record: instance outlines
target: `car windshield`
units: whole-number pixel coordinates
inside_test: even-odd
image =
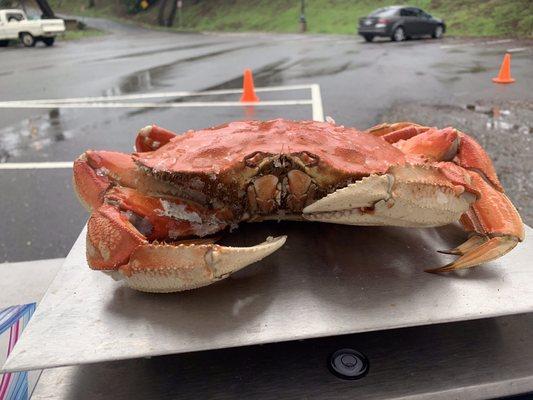
[[[392,8],[389,7],[385,8],[381,8],[374,11],[370,14],[368,15],[371,17],[387,17],[394,16],[396,13],[398,9],[396,8]]]

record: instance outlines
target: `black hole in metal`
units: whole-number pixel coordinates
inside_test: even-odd
[[[348,379],[353,380],[363,378],[369,372],[369,361],[365,355],[355,350],[346,348],[338,350],[329,357],[328,364],[329,370],[336,376],[342,379]]]

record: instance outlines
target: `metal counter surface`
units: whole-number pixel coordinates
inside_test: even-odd
[[[482,318],[533,311],[533,269],[529,267],[533,256],[532,242],[528,239],[506,256],[483,267],[446,275],[426,274],[423,269],[444,264],[452,258],[436,253],[436,249],[451,248],[465,240],[465,234],[456,226],[428,229],[407,229],[386,227],[360,227],[307,223],[281,223],[243,224],[236,233],[226,238],[225,244],[250,245],[263,241],[267,235],[289,234],[287,244],[277,253],[217,284],[194,291],[164,295],[135,292],[105,275],[88,269],[85,259],[84,231],[80,236],[4,367],[6,371],[36,369],[251,345]],[[531,228],[527,228],[526,236],[531,236]]]

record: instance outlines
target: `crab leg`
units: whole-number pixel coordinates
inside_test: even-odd
[[[504,255],[514,248],[519,242],[518,238],[510,236],[506,236],[504,237],[494,237],[489,239],[479,246],[474,246],[471,248],[460,257],[454,261],[442,267],[431,269],[427,269],[426,272],[435,273],[448,272],[459,269],[470,268],[486,262],[494,260]]]
[[[461,256],[453,262],[440,268],[431,269],[426,272],[446,272],[456,269],[468,268],[497,259],[513,249],[518,243],[524,239],[524,226],[518,213],[506,195],[495,188],[489,183],[477,172],[469,172],[472,179],[472,184],[481,194],[480,198],[474,203],[461,219],[464,225],[467,220],[467,231],[471,226],[475,232],[465,243],[450,251]]]
[[[444,254],[459,255],[463,255],[472,249],[477,247],[487,241],[488,239],[485,237],[474,234],[466,241],[462,244],[452,249],[448,250],[439,250],[437,251]]]
[[[208,210],[199,204],[166,196],[155,197],[142,194],[134,189],[116,186],[110,189],[103,198],[104,203],[93,212],[88,222],[87,241],[87,259],[91,268],[110,273],[115,278],[125,279],[128,285],[136,289],[151,292],[169,292],[190,289],[206,285],[226,277],[238,270],[269,255],[283,245],[285,237],[269,239],[264,243],[252,247],[242,248],[225,247],[213,244],[211,239],[201,239],[164,243],[158,241],[191,236],[201,236],[223,230],[227,225],[223,219],[226,215],[226,210],[215,211]]]
[[[114,187],[107,192],[105,198],[106,203],[112,204],[127,216],[129,220],[149,241],[158,240],[175,240],[191,236],[203,237],[223,230],[227,225],[226,219],[229,215],[225,209],[217,210],[210,210],[197,203],[169,196],[149,196],[141,193],[134,189],[122,187]]]
[[[163,145],[169,142],[176,134],[170,131],[155,125],[149,125],[139,130],[135,143],[135,150],[138,152],[146,152],[153,151],[157,149]]]
[[[405,140],[424,132],[430,128],[419,125],[409,122],[398,122],[400,123],[388,124],[386,123],[375,126],[367,130],[366,132],[372,134],[372,135],[381,137],[385,140],[390,143],[396,142],[401,139]]]
[[[278,250],[286,242],[286,235],[274,238],[269,238],[263,243],[250,247],[229,247],[212,244],[180,244],[176,245],[160,244],[151,244],[141,245],[133,251],[128,264],[120,267],[119,271],[123,278],[130,287],[140,291],[165,293],[192,289],[207,285],[227,277],[233,273],[251,264],[260,260]]]
[[[460,255],[458,259],[444,267],[428,270],[428,272],[448,272],[456,269],[469,268],[499,258],[508,252],[524,239],[524,227],[520,217],[514,206],[504,193],[490,158],[480,145],[470,136],[451,128],[439,130],[432,128],[413,136],[393,141],[394,145],[408,155],[415,157],[423,157],[426,162],[433,162],[449,180],[479,194],[478,198],[462,216],[460,220],[466,230],[474,233],[466,242],[455,248],[445,252]],[[390,137],[394,136],[394,131],[386,133]],[[454,162],[441,162],[450,160]],[[403,125],[401,129],[407,129]]]
[[[216,245],[201,239],[197,241],[184,241],[187,243],[151,243],[137,230],[126,215],[110,205],[105,204],[92,214],[88,222],[87,245],[87,256],[90,267],[110,273],[114,279],[125,279],[127,284],[134,289],[150,292],[172,292],[191,289],[207,285],[224,278],[248,265],[258,261],[276,251],[285,243],[286,237],[269,238],[263,243],[250,247],[239,248]]]
[[[84,205],[86,209],[90,211],[97,208],[103,204],[103,199],[104,195],[109,188],[115,184],[130,187],[135,187],[138,177],[138,172],[132,159],[131,155],[117,152],[103,151],[87,151],[74,161],[73,172],[74,187],[80,201]]]
[[[148,241],[130,222],[128,217],[125,213],[121,213],[116,207],[106,204],[104,204],[92,213],[87,224],[87,242],[86,254],[88,263],[91,268],[97,270],[113,270],[128,262],[131,252],[140,245],[149,243]]]
[[[158,197],[144,195],[134,189],[116,186],[110,189],[104,197],[104,204],[94,211],[88,222],[88,249],[87,253],[89,264],[94,269],[112,269],[126,262],[129,255],[139,244],[144,244],[152,241],[177,240],[186,237],[208,235],[223,230],[226,226],[223,213],[209,210],[195,203],[165,196]]]

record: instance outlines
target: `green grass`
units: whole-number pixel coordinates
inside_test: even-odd
[[[297,32],[299,27],[300,0],[200,0],[198,5],[193,5],[191,1],[184,0],[182,30],[205,31],[252,31]],[[411,0],[408,4],[420,7],[437,17],[445,18],[449,35],[470,36],[533,37],[533,0]],[[306,0],[306,15],[309,33],[354,34],[357,19],[382,6],[401,3],[397,1],[377,0]],[[50,2],[55,9],[74,14],[80,14],[101,17],[126,19],[145,24],[156,24],[157,6],[136,15],[127,15],[121,0],[100,1],[96,8],[88,9],[83,6],[88,2],[82,0],[51,0]]]
[[[76,30],[68,30],[63,34],[61,35],[61,39],[64,40],[78,40],[90,37],[105,35],[106,33],[100,30],[89,28],[90,29]]]

